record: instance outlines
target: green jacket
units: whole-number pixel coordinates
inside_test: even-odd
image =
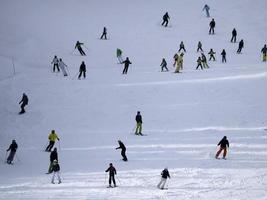
[[[122,50],[117,48],[117,57],[121,56],[122,54]]]

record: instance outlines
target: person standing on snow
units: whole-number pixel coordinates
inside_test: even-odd
[[[164,26],[164,23],[166,28],[168,25],[169,20],[170,18],[168,14],[168,12],[166,12],[163,16],[163,21],[161,25]]]
[[[235,44],[236,40],[237,32],[235,28],[232,30],[232,35],[231,42],[234,42]]]
[[[129,65],[132,64],[129,59],[130,58],[126,57],[126,60],[121,63],[125,65],[124,66],[123,73],[121,74],[127,74]]]
[[[183,70],[183,57],[184,53],[181,53],[180,56],[179,55],[176,63],[177,65],[174,73],[180,73],[180,70]]]
[[[197,71],[200,66],[203,71],[202,61],[201,57],[198,57],[197,61],[197,65],[196,69]]]
[[[214,19],[212,19],[209,25],[210,26],[209,33],[210,34],[214,34],[214,29],[216,24]]]
[[[158,188],[163,190],[167,180],[167,178],[171,178],[169,174],[168,168],[166,167],[161,173],[161,180],[157,186],[157,188]]]
[[[116,54],[117,58],[120,64],[122,64],[123,61],[122,56],[122,50],[118,48],[117,47]]]
[[[136,123],[136,127],[135,134],[138,135],[143,135],[142,132],[142,117],[140,113],[140,111],[138,111],[136,117],[135,116]]]
[[[85,45],[84,44],[79,42],[80,41],[77,41],[75,46],[75,50],[77,48],[81,55],[82,56],[86,56],[86,55],[81,46],[81,45]]]
[[[221,54],[222,56],[222,63],[226,63],[226,52],[224,48]]]
[[[104,172],[109,172],[109,187],[113,187],[111,186],[111,182],[113,182],[115,188],[116,186],[115,175],[117,174],[116,170],[112,163],[110,163],[109,168]]]
[[[263,62],[266,62],[267,58],[267,48],[266,44],[265,44],[261,51],[261,52],[263,55]]]
[[[54,160],[57,160],[58,162],[58,157],[57,148],[53,148],[55,149],[51,152],[50,157],[50,163],[48,171],[47,175],[48,174],[52,173],[53,163]]]
[[[121,149],[121,154],[123,158],[123,161],[127,161],[128,160],[125,153],[126,153],[126,149],[125,145],[120,141],[122,140],[118,140],[119,145],[120,146],[116,148],[116,150],[119,149]]]
[[[50,63],[53,64],[53,71],[54,73],[56,68],[58,72],[60,71],[59,66],[59,61],[56,55],[55,55],[52,62]]]
[[[244,42],[242,38],[241,41],[239,43],[237,53],[240,54],[244,46]]]
[[[169,71],[167,67],[167,63],[165,59],[166,58],[163,58],[161,64],[160,63],[161,68],[161,72],[165,71],[163,70],[166,69],[166,71]]]
[[[178,51],[179,53],[182,49],[185,53],[186,51],[183,41],[181,41],[179,50]]]
[[[60,166],[57,160],[55,160],[53,161],[52,170],[53,174],[51,182],[52,184],[56,184],[54,182],[55,176],[57,176],[58,182],[59,185],[61,183],[60,170]]]
[[[25,113],[25,109],[24,109],[27,104],[28,106],[28,101],[29,101],[27,96],[24,92],[21,100],[19,103],[20,105],[21,103],[21,111],[18,113],[21,114]]]
[[[101,39],[103,39],[103,36],[106,41],[107,39],[107,30],[105,26],[103,29],[103,32],[100,38]]]
[[[60,140],[55,132],[55,130],[52,130],[50,134],[49,135],[48,140],[49,138],[49,144],[46,148],[46,151],[51,152],[51,148],[52,149],[54,145],[56,140],[60,141],[58,140]]]
[[[80,66],[78,79],[80,80],[80,79],[83,74],[84,80],[86,77],[86,66],[83,60]]]
[[[178,53],[175,53],[174,57],[172,58],[174,58],[174,62],[173,66],[174,68],[177,63],[179,57]]]
[[[197,47],[198,45],[197,50],[198,53],[200,51],[203,52],[202,45],[202,44],[199,40]]]
[[[7,164],[12,164],[12,162],[14,158],[16,151],[18,147],[18,146],[15,140],[12,140],[12,142],[7,150],[6,149],[7,152],[10,151],[10,153],[8,157],[7,158]]]
[[[202,63],[204,68],[209,68],[209,66],[208,66],[206,57],[204,53],[201,53],[201,57]]]
[[[215,61],[216,61],[214,54],[215,56],[216,52],[214,52],[212,48],[211,48],[208,54],[210,55],[209,60],[209,62],[212,58],[214,62]]]
[[[203,12],[205,9],[206,13],[206,15],[209,19],[210,16],[210,13],[209,12],[210,8],[206,3],[202,10]]]
[[[218,146],[220,146],[220,148],[216,154],[215,158],[218,159],[219,156],[222,151],[223,151],[223,159],[226,159],[227,152],[227,148],[229,148],[229,143],[226,136],[224,136],[220,142],[219,141]]]
[[[68,76],[67,71],[66,73],[66,69],[67,65],[63,62],[61,58],[59,60],[59,66],[64,76]]]

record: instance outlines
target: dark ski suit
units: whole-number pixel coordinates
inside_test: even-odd
[[[223,159],[225,159],[227,152],[227,148],[229,148],[229,143],[226,136],[224,136],[222,140],[218,143],[218,146],[220,146],[220,148],[216,154],[215,158],[217,159],[221,152],[224,151],[223,154]]]
[[[107,31],[106,27],[104,27],[103,32],[100,39],[103,39],[104,36],[104,39],[107,39]]]
[[[8,151],[6,152],[10,151],[10,153],[8,157],[7,158],[7,163],[10,164],[11,164],[14,158],[16,151],[18,147],[18,146],[15,140],[13,140],[12,143],[6,151]]]
[[[226,63],[226,52],[223,48],[222,54],[221,52],[222,58],[222,63]]]
[[[236,40],[237,32],[235,28],[234,28],[232,32],[232,35],[231,42],[234,42],[235,44]]]
[[[216,24],[215,23],[214,19],[212,19],[212,22],[211,20],[210,25],[209,34],[214,34],[214,29]]]
[[[244,43],[243,38],[239,43],[237,53],[240,54],[244,46]]]
[[[132,64],[129,59],[128,56],[125,61],[122,62],[124,65],[123,73],[121,74],[127,74],[129,65]]]
[[[123,161],[127,161],[128,160],[125,153],[126,153],[126,148],[124,144],[119,140],[118,143],[119,143],[119,147],[116,148],[116,150],[119,149],[121,149],[121,154],[123,158]]]
[[[81,55],[84,56],[86,55],[81,46],[82,45],[84,44],[82,43],[81,43],[78,41],[77,41],[75,46],[75,50],[77,48]]]
[[[167,11],[163,16],[163,21],[161,25],[164,26],[164,23],[166,28],[167,26],[170,18]]]
[[[25,113],[25,109],[24,109],[27,104],[28,106],[28,98],[26,94],[24,92],[21,100],[19,103],[20,105],[21,103],[21,110],[19,114],[21,114]]]
[[[111,188],[111,182],[113,182],[115,188],[116,186],[115,175],[117,174],[116,171],[117,170],[113,167],[112,163],[110,163],[110,167],[104,172],[109,172],[109,185]]]
[[[86,66],[84,62],[84,60],[80,66],[78,79],[80,79],[83,73],[83,77],[86,78]]]

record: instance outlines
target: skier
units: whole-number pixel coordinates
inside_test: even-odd
[[[116,186],[115,177],[116,173],[117,175],[116,170],[112,163],[111,164],[110,162],[109,167],[105,172],[109,172],[109,187],[113,187],[111,186],[111,182],[113,182],[115,188]]]
[[[164,23],[166,28],[168,25],[169,20],[170,18],[168,14],[168,12],[166,12],[163,16],[163,21],[161,25],[164,26]]]
[[[202,63],[204,68],[209,68],[209,66],[208,66],[206,57],[204,53],[202,53],[201,56]]]
[[[185,54],[181,53],[180,56],[179,55],[176,63],[178,65],[176,66],[175,73],[180,73],[180,70],[184,69],[183,68],[183,55]]]
[[[178,60],[179,55],[178,55],[176,52],[174,56],[173,59],[174,57],[174,62],[173,66],[174,68]]]
[[[165,59],[166,58],[163,58],[161,64],[160,63],[161,68],[161,72],[165,71],[163,70],[166,69],[166,71],[169,71],[167,67],[167,63]]]
[[[76,50],[76,47],[82,56],[86,56],[86,55],[81,46],[81,45],[85,45],[84,44],[79,42],[80,41],[77,41],[75,47]]]
[[[116,148],[116,150],[119,149],[121,149],[121,154],[123,158],[123,161],[127,161],[128,160],[125,153],[126,153],[126,149],[125,145],[120,141],[122,140],[118,140],[119,145],[120,146]]]
[[[136,127],[135,134],[138,135],[143,135],[142,132],[142,117],[140,113],[140,111],[138,111],[135,119],[136,121]]]
[[[84,80],[86,77],[86,66],[84,62],[83,60],[80,66],[78,79],[80,80],[80,79],[83,73]]]
[[[239,43],[237,53],[240,54],[244,46],[244,42],[242,38],[241,41]]]
[[[235,44],[236,40],[237,32],[235,28],[232,30],[232,35],[231,42],[234,42]]]
[[[107,30],[105,26],[103,29],[103,32],[100,39],[103,39],[104,36],[105,40],[107,40]]]
[[[59,165],[57,160],[55,160],[53,161],[52,170],[53,174],[51,182],[52,184],[56,184],[54,182],[55,176],[57,176],[58,182],[59,185],[61,183],[60,170],[60,165]]]
[[[12,164],[12,162],[14,158],[16,151],[18,147],[18,146],[15,140],[12,140],[12,142],[7,150],[6,149],[7,152],[10,151],[10,153],[8,157],[7,158],[7,164]]]
[[[179,53],[182,49],[185,53],[186,51],[183,41],[181,41],[179,50],[178,51]]]
[[[210,25],[209,34],[214,34],[214,32],[215,24],[216,24],[214,19],[212,19],[212,20],[209,25]]]
[[[197,62],[197,64],[196,71],[200,66],[203,71],[203,69],[201,57],[198,57]]]
[[[59,60],[59,66],[64,76],[68,76],[67,71],[66,73],[66,68],[64,68],[68,66],[63,62],[61,58]]]
[[[215,158],[218,159],[219,156],[222,151],[223,151],[223,159],[226,159],[227,149],[228,147],[229,149],[229,143],[226,136],[224,136],[220,142],[219,141],[218,146],[220,146],[220,148],[216,154]]]
[[[266,62],[267,58],[267,48],[266,44],[265,44],[261,51],[263,55],[263,62]]]
[[[202,44],[199,40],[197,47],[198,45],[197,50],[198,53],[200,51],[203,52],[202,45]]]
[[[214,62],[216,60],[214,54],[215,56],[216,52],[214,52],[212,48],[211,48],[208,54],[210,55],[210,56],[209,60],[213,59]]]
[[[121,63],[125,65],[124,66],[123,73],[121,74],[127,74],[128,68],[130,64],[132,64],[129,59],[130,58],[126,57],[126,60]]]
[[[161,180],[157,186],[157,188],[158,188],[163,190],[167,180],[167,178],[171,178],[169,174],[168,168],[166,167],[161,173]]]
[[[206,15],[209,19],[210,15],[209,12],[210,8],[206,3],[202,10],[203,12],[205,9],[206,13]]]
[[[54,73],[56,68],[58,72],[60,71],[59,66],[59,61],[56,55],[55,55],[52,62],[50,63],[53,64],[53,71]]]
[[[57,160],[58,162],[58,157],[57,148],[53,148],[55,149],[50,153],[50,163],[48,171],[47,175],[48,174],[52,173],[53,163],[54,160]]]
[[[117,49],[116,53],[117,57],[117,58],[120,64],[122,64],[123,61],[122,56],[122,50],[118,48]]]
[[[27,96],[24,92],[21,100],[19,103],[20,105],[21,103],[21,111],[18,113],[21,114],[25,113],[25,109],[24,109],[27,104],[28,106],[28,101],[29,101]]]
[[[48,140],[49,138],[49,144],[46,148],[46,151],[50,152],[54,145],[56,140],[60,141],[58,140],[60,140],[56,133],[55,134],[55,130],[52,130],[50,134],[49,135]]]
[[[226,52],[224,48],[221,54],[222,56],[222,63],[226,63]]]

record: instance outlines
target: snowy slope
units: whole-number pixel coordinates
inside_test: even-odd
[[[30,0],[24,1],[1,1],[0,12],[0,63],[1,67],[0,80],[0,159],[0,199],[208,199],[253,199],[266,200],[267,192],[267,131],[267,121],[266,88],[267,80],[266,63],[261,62],[260,50],[267,41],[266,32],[267,4],[264,0],[208,1],[180,0],[156,1],[127,0],[53,1]],[[49,164],[49,154],[43,151],[46,145],[48,134],[54,128],[60,137],[59,158],[63,180],[62,185],[50,185],[51,176],[45,174]],[[173,71],[172,58],[178,49],[180,41],[184,41],[187,52],[184,57],[184,71],[180,75],[169,72],[160,73],[159,65],[163,56],[167,60],[169,69]],[[198,54],[195,49],[200,39],[206,54],[211,47],[216,51],[217,62],[210,62],[210,69],[202,71],[195,71]],[[228,160],[214,160],[217,142],[225,135],[229,137],[231,147]],[[104,171],[112,161],[118,171],[119,187],[113,190],[106,188],[107,183]],[[58,73],[51,73],[51,61],[55,54],[62,58],[69,67],[70,77],[64,77]],[[5,151],[12,139],[16,139],[19,146],[15,163],[11,166],[4,164]],[[160,191],[155,187],[160,178],[160,171],[168,165],[172,178],[168,184],[169,190]],[[128,74],[122,75],[122,66],[116,63],[116,48],[122,48],[124,59],[127,55],[132,62]],[[134,137],[135,117],[137,109],[142,112],[145,137]],[[208,35],[208,24],[212,18],[206,18],[202,8],[206,2],[211,6],[211,15],[217,22],[214,36]],[[230,43],[231,31],[235,27],[238,33],[238,40],[244,39],[245,47],[241,55],[236,54],[237,44]],[[115,150],[119,138],[127,145],[128,163],[121,162],[120,152]],[[24,91],[30,98],[25,115],[19,116],[19,101]],[[73,48],[77,39],[85,43],[87,56],[82,58]],[[77,73],[82,60],[87,64],[87,80],[77,80]],[[160,26],[162,16],[167,10],[171,16],[170,27],[166,28]],[[108,30],[108,41],[98,40],[105,25]],[[226,49],[228,62],[224,65],[220,61],[220,51]],[[13,68],[12,59],[14,59],[15,75]]]

